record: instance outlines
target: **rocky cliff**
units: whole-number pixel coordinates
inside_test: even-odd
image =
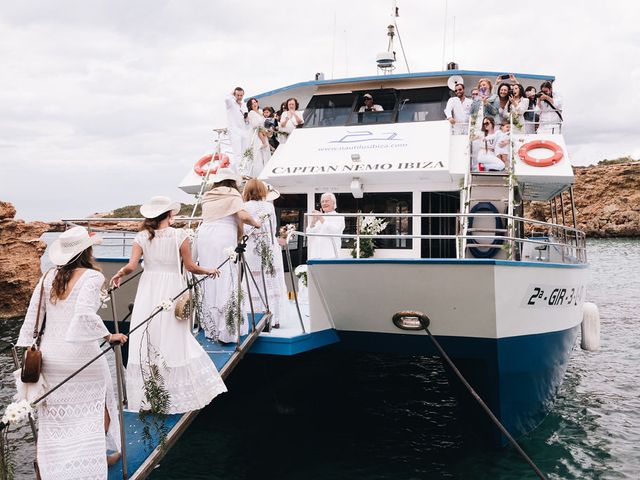
[[[15,219],[16,209],[9,203],[0,201],[0,318],[9,318],[23,315],[27,309],[31,294],[41,274],[40,259],[46,248],[46,243],[40,240],[41,235],[49,229],[49,224],[42,222],[26,222]]]
[[[616,162],[603,162],[594,166],[574,168],[576,180],[574,187],[574,197],[578,214],[577,219],[578,229],[585,231],[588,238],[631,237],[640,237],[640,161],[618,161]],[[549,221],[551,216],[548,203],[532,202],[525,211],[526,217]],[[568,223],[571,219],[569,195],[564,194],[565,214]]]

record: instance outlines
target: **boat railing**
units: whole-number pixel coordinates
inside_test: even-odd
[[[535,249],[543,249],[556,248],[561,258],[561,263],[586,263],[586,236],[584,232],[568,226],[506,214],[477,212],[479,213],[353,213],[305,214],[305,227],[312,216],[341,216],[346,219],[355,218],[356,233],[329,234],[308,232],[295,231],[296,235],[307,237],[328,237],[353,240],[356,258],[360,258],[360,243],[362,239],[387,240],[417,239],[424,240],[453,240],[457,243],[461,240],[467,243],[467,247],[480,248],[504,248],[508,260],[521,260],[524,245],[533,244]],[[455,221],[457,232],[453,234],[409,233],[387,234],[366,234],[360,230],[363,217],[390,218],[451,219]],[[504,229],[505,234],[501,234],[498,229],[492,227],[474,228],[472,232],[461,233],[458,226],[467,222],[461,222],[471,217],[497,219],[517,225],[522,228]],[[526,232],[526,225],[530,225],[530,236],[516,236],[513,232]],[[466,258],[465,250],[458,250],[456,258]],[[508,246],[512,244],[518,246],[517,250]],[[474,240],[474,244],[468,244],[468,240]]]

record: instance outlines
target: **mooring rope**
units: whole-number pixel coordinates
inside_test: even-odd
[[[423,316],[418,316],[419,320],[422,327],[430,338],[442,357],[453,371],[469,392],[487,414],[493,422],[509,441],[514,448],[520,455],[531,467],[535,472],[538,477],[542,480],[546,480],[546,477],[533,461],[520,446],[517,442],[506,429],[495,415],[464,377],[444,350],[436,339],[429,330],[429,319]]]

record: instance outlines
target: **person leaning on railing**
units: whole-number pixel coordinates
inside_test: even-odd
[[[36,286],[16,344],[20,346],[30,346],[34,340],[34,328],[38,318],[40,331],[46,318],[46,327],[42,334],[40,346],[43,360],[39,383],[23,383],[17,374],[18,398],[30,401],[61,384],[45,401],[37,404],[38,429],[37,460],[41,478],[63,478],[68,479],[107,478],[107,466],[116,462],[120,457],[120,441],[117,403],[114,396],[109,368],[104,356],[64,383],[65,379],[82,367],[100,353],[99,341],[106,340],[112,343],[125,343],[128,336],[121,334],[110,334],[102,320],[96,313],[101,303],[100,293],[105,279],[95,263],[92,252],[92,246],[101,242],[101,238],[91,234],[83,227],[78,226],[65,231],[50,245],[48,252],[51,262],[58,267],[46,273]],[[37,315],[42,290],[42,308]],[[107,457],[107,450],[114,452]]]

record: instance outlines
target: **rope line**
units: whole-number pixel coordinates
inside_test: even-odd
[[[507,438],[513,447],[532,468],[540,480],[546,480],[546,477],[533,461],[524,451],[502,424],[487,405],[467,381],[441,346],[429,330],[429,320],[419,316],[420,324],[430,338],[442,357],[474,398],[479,404],[498,428]]]

